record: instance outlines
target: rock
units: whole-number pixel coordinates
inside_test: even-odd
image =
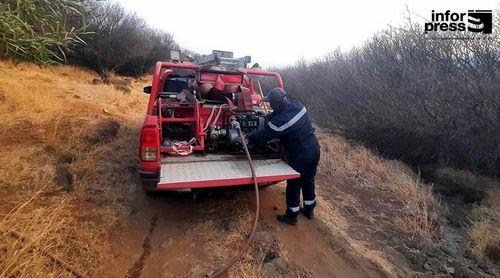
[[[91,144],[95,144],[103,142],[108,142],[116,137],[120,128],[120,124],[116,121],[112,119],[105,119],[98,121],[95,125],[94,129],[90,135],[88,136],[88,140]]]
[[[411,273],[413,272],[407,273],[409,274],[404,277],[424,278],[433,278],[434,276],[432,272],[430,271],[426,271],[425,273],[419,272]]]
[[[130,82],[126,80],[121,79],[116,77],[109,77],[104,80],[105,85],[106,84],[111,84],[120,86],[127,87],[130,85]]]
[[[424,263],[423,268],[424,270],[431,271],[432,268],[431,267],[428,263]]]
[[[71,153],[67,152],[60,155],[57,160],[57,163],[68,164],[72,162],[75,158],[75,155]]]
[[[455,257],[455,256],[457,252],[455,249],[456,248],[451,248],[450,246],[444,245],[440,247],[440,250],[446,254],[451,257]]]
[[[431,257],[439,257],[445,254],[444,253],[444,252],[435,246],[433,246],[426,250],[427,255]],[[428,260],[436,260],[436,258],[431,258]]]
[[[473,277],[477,276],[472,271],[465,267],[459,262],[455,261],[453,261],[449,263],[446,269],[448,270],[448,273],[450,273],[453,277],[464,278]],[[450,269],[453,269],[454,273],[453,274],[449,272]]]
[[[433,257],[431,259],[430,257],[424,265],[424,268],[427,270],[431,270],[432,272],[436,274],[437,273],[441,270],[442,270],[441,264],[439,260],[437,258]],[[427,264],[429,269],[425,268],[425,265]]]
[[[131,91],[128,87],[119,85],[115,85],[115,89],[123,92],[124,95],[130,95],[131,93]]]
[[[279,272],[283,274],[285,274],[288,272],[289,266],[288,262],[283,258],[282,257],[278,257],[280,258],[277,258],[273,261],[274,265]]]
[[[452,275],[455,274],[455,269],[452,267],[447,267],[447,272]]]
[[[110,115],[111,114],[110,111],[105,108],[103,108],[102,112],[103,110],[103,113]]]
[[[390,239],[391,237],[392,236],[388,233],[382,230],[378,230],[378,231],[374,233],[377,238],[380,239]]]
[[[404,278],[410,276],[408,275],[403,272],[399,270],[397,270],[396,273],[396,277],[399,278]]]
[[[191,278],[203,278],[208,277],[207,274],[207,272],[203,270],[199,270],[199,271],[192,272],[189,276]]]
[[[418,248],[422,246],[419,245],[419,242],[415,239],[405,239],[405,245],[409,248],[416,249],[420,249]]]
[[[416,252],[414,255],[413,260],[415,265],[422,266],[425,262],[427,258],[428,257],[424,254],[420,252]]]
[[[262,268],[262,277],[275,277],[277,273],[276,273],[277,271],[275,267],[272,263],[267,262],[267,263],[264,264]]]
[[[262,255],[261,251],[257,248],[253,248],[251,252],[251,254],[250,254],[253,259],[254,260],[260,262],[262,258]]]
[[[432,272],[433,271],[426,271],[422,276],[422,278],[431,278],[435,277]]]
[[[54,179],[54,183],[59,186],[63,187],[66,191],[70,192],[73,191],[73,177],[71,173],[69,172],[67,164],[64,164],[58,163],[56,167],[56,175]]]
[[[96,85],[101,84],[104,82],[100,79],[96,78],[95,77],[92,81],[92,84]]]
[[[277,253],[276,252],[271,250],[272,251],[270,251],[265,255],[264,262],[269,262],[273,260],[277,257]]]
[[[400,238],[396,236],[393,236],[391,240],[394,245],[399,245],[401,242]]]
[[[268,234],[266,232],[262,231],[259,231],[255,233],[254,238],[253,237],[254,242],[263,243],[267,242],[269,238]]]
[[[77,99],[81,99],[81,96],[75,94],[74,96],[73,94],[73,98]]]

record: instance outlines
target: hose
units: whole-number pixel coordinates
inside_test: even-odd
[[[249,166],[251,170],[255,193],[256,203],[254,220],[252,229],[245,242],[241,248],[238,254],[225,265],[212,274],[206,275],[209,277],[218,277],[227,272],[244,254],[247,250],[253,238],[256,231],[258,225],[260,206],[259,190],[255,170],[251,156],[249,152],[248,147],[244,138],[244,134],[239,127],[237,129],[239,133],[242,143],[248,162]]]
[[[213,116],[214,116],[214,111],[215,113],[216,106],[213,106],[210,114],[208,118],[204,128],[203,131],[206,131],[207,130],[209,126]]]

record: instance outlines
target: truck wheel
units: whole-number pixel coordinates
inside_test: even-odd
[[[158,173],[154,173],[144,172],[139,171],[141,182],[143,189],[146,195],[153,195],[158,192],[157,185],[159,181]]]
[[[149,196],[153,196],[158,194],[158,191],[156,190],[144,187],[143,186],[143,190],[145,194]]]

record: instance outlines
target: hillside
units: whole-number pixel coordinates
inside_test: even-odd
[[[124,277],[185,276],[200,277],[229,259],[239,245],[250,224],[253,198],[251,190],[215,191],[196,195],[182,194],[164,194],[152,197],[144,195],[137,178],[136,159],[138,134],[148,97],[142,93],[142,87],[150,82],[149,78],[129,79],[118,77],[111,78],[112,84],[103,84],[95,73],[70,66],[43,68],[27,64],[14,65],[8,61],[1,61],[0,66],[0,210],[2,217],[0,227],[0,277],[71,276],[69,272],[48,257],[57,257],[89,276]],[[261,223],[252,250],[231,269],[232,276],[290,276],[371,277],[426,275],[472,275],[495,276],[499,268],[487,259],[481,264],[463,254],[470,244],[462,229],[451,227],[447,217],[451,215],[433,194],[431,185],[424,183],[409,167],[397,161],[383,159],[371,151],[320,131],[322,154],[318,177],[319,204],[317,220],[299,219],[298,227],[284,227],[275,221],[275,212],[283,210],[284,185],[280,184],[262,190]],[[497,218],[498,192],[486,189],[490,197],[474,208],[494,220],[470,229],[477,257],[485,254],[492,246],[498,248]]]
[[[98,76],[94,73],[67,66],[63,67],[45,68],[24,64],[16,66],[9,62],[0,62],[0,142],[2,146],[0,158],[0,210],[2,214],[0,247],[1,251],[0,268],[2,277],[12,275],[29,277],[35,274],[66,273],[47,260],[41,253],[49,252],[73,264],[80,269],[95,269],[103,260],[107,244],[103,239],[111,229],[123,223],[129,210],[123,201],[136,188],[129,182],[134,177],[136,136],[142,116],[141,111],[147,99],[138,93],[141,84],[132,84],[133,93],[126,95],[111,86],[102,84],[94,85],[91,81]],[[8,231],[15,231],[27,238],[27,243],[12,237]]]

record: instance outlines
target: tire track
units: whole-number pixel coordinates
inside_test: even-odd
[[[153,232],[157,225],[158,217],[158,213],[155,213],[153,217],[151,219],[150,228],[149,226],[148,234],[145,238],[142,247],[143,247],[143,251],[141,255],[137,261],[134,264],[127,272],[126,277],[129,278],[139,278],[141,274],[144,267],[144,265],[148,257],[150,256],[151,252],[151,237]]]

